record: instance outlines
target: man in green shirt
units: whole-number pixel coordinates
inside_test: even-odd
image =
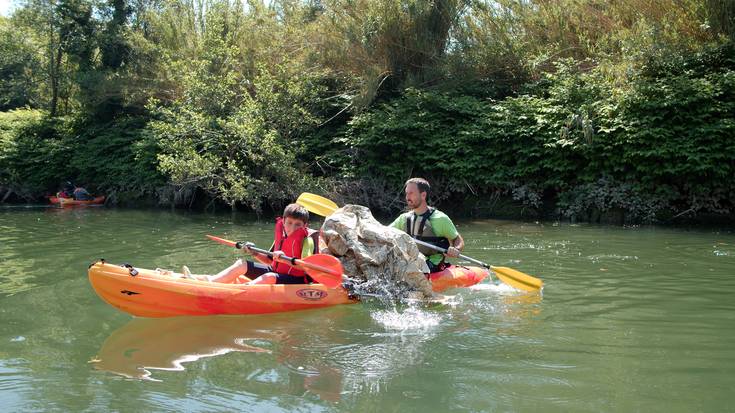
[[[437,251],[420,245],[419,249],[427,258],[427,264],[431,272],[441,271],[449,265],[444,261],[446,257],[458,257],[464,246],[464,242],[450,218],[442,212],[434,208],[428,206],[427,200],[430,190],[429,182],[422,178],[411,178],[405,184],[405,198],[410,211],[400,215],[389,226],[405,231],[412,237],[447,249],[446,254],[437,253]]]

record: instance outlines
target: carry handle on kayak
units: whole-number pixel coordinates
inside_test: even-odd
[[[315,254],[302,259],[283,255],[277,256],[270,251],[265,250],[258,248],[252,242],[237,242],[228,240],[210,235],[206,236],[217,242],[239,249],[246,249],[267,256],[273,260],[281,262],[295,267],[304,271],[316,281],[330,288],[335,288],[342,284],[343,268],[341,263],[336,257],[325,254]]]

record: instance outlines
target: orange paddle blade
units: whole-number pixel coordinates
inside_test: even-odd
[[[343,268],[341,262],[334,256],[323,254],[317,254],[306,257],[302,260],[302,264],[308,275],[310,275],[316,281],[330,288],[335,288],[342,284],[342,280]]]
[[[207,237],[208,238],[221,244],[233,247],[237,247],[237,243],[236,242],[225,239],[210,235],[206,235]]]

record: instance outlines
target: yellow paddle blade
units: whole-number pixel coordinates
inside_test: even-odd
[[[297,199],[296,203],[305,207],[309,211],[325,217],[331,215],[338,207],[336,203],[324,197],[310,193],[304,192]]]
[[[502,282],[520,290],[529,291],[533,292],[538,291],[543,287],[543,281],[539,279],[511,268],[505,267],[499,267],[491,266],[491,268]]]

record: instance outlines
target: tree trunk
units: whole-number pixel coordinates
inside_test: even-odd
[[[6,193],[0,202],[0,203],[4,203],[12,193],[13,191],[9,187]]]
[[[52,94],[50,105],[50,117],[56,117],[57,113],[59,95],[61,63],[62,57],[62,49],[59,45],[55,52],[52,48],[52,55],[55,53],[50,62],[50,74]]]

